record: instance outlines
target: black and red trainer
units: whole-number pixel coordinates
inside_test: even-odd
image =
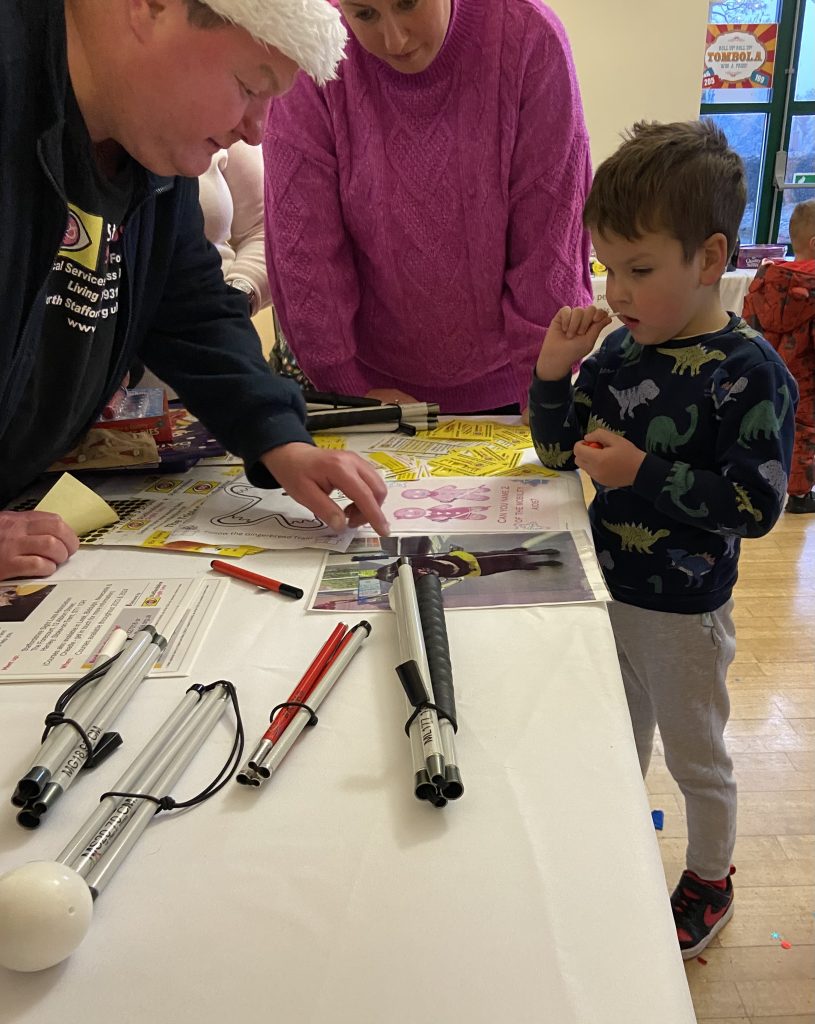
[[[734,906],[734,896],[731,878],[727,877],[723,888],[699,878],[695,873],[685,870],[671,897],[671,903],[682,957],[687,960],[696,957],[711,941],[732,917]],[[731,866],[729,876],[735,872],[735,868]]]

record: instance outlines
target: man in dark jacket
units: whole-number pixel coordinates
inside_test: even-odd
[[[206,169],[214,152],[239,140],[259,144],[270,98],[287,91],[300,65],[321,82],[332,76],[343,51],[344,33],[336,11],[323,0],[270,0],[268,7],[245,0],[19,0],[0,0],[0,348],[0,508],[80,439],[137,357],[168,383],[226,447],[244,459],[250,481],[258,487],[280,486],[335,528],[345,520],[328,494],[337,487],[354,502],[347,514],[352,526],[367,520],[382,533],[388,528],[380,507],[386,490],[375,469],[356,455],[314,448],[304,426],[304,407],[297,387],[268,373],[245,296],[224,284],[218,254],[205,240],[195,177]],[[2,512],[0,516],[0,577],[48,575],[77,549],[77,538],[60,518],[44,513]]]

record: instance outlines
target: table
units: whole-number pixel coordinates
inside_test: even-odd
[[[374,613],[372,635],[321,709],[320,723],[300,739],[276,777],[260,792],[233,785],[191,813],[156,818],[99,900],[88,937],[68,962],[35,975],[0,972],[0,1022],[51,1024],[74,1015],[86,1024],[105,1022],[288,1024],[493,1024],[500,1020],[521,1024],[691,1024],[695,1020],[674,933],[660,858],[638,766],[607,614],[602,603],[568,606],[450,612],[447,616],[461,728],[457,745],[466,789],[463,799],[439,812],[414,800],[402,694],[394,670],[397,649],[394,616]],[[228,599],[203,645],[193,679],[148,680],[116,723],[126,742],[122,750],[75,786],[37,833],[21,831],[8,805],[0,821],[0,873],[31,859],[53,859],[191,682],[229,678],[237,684],[250,745],[262,731],[270,706],[287,697],[292,683],[339,618],[331,613],[305,614],[302,605],[230,580]],[[56,699],[58,685],[0,686],[0,783],[9,792],[34,751],[42,717]],[[202,556],[86,547],[59,571],[57,579],[199,574],[209,565]],[[250,567],[308,589],[321,559],[315,551],[256,555]],[[220,769],[232,739],[225,720],[176,788],[176,796],[193,795]],[[574,506],[583,507],[578,480],[574,478]]]

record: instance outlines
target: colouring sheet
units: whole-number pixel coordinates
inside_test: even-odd
[[[487,478],[454,477],[392,483],[383,507],[394,534],[419,532],[426,534],[445,524],[457,532],[511,532],[558,531],[585,527],[585,518],[574,521],[568,510],[574,508],[576,495],[583,501],[577,474],[560,474],[556,476],[530,476]]]
[[[226,484],[173,523],[172,539],[202,541],[214,543],[251,544],[270,549],[314,547],[342,551],[346,549],[354,534],[353,529],[336,533],[307,509],[279,490],[270,491],[254,488],[242,477]]]
[[[120,517],[118,522],[83,535],[82,544],[140,547],[208,553],[237,557],[267,549],[297,549],[310,547],[339,551],[345,550],[353,535],[352,529],[336,534],[309,511],[282,491],[253,488],[247,481],[240,466],[209,466],[193,468],[180,475],[121,476],[93,481],[94,490],[106,500]],[[33,508],[36,498],[15,504],[16,509]]]

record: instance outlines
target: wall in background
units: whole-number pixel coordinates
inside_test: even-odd
[[[594,166],[618,148],[620,131],[641,119],[666,121],[694,119],[699,115],[702,68],[709,0],[603,0],[545,0],[565,25],[573,49],[591,141]]]

